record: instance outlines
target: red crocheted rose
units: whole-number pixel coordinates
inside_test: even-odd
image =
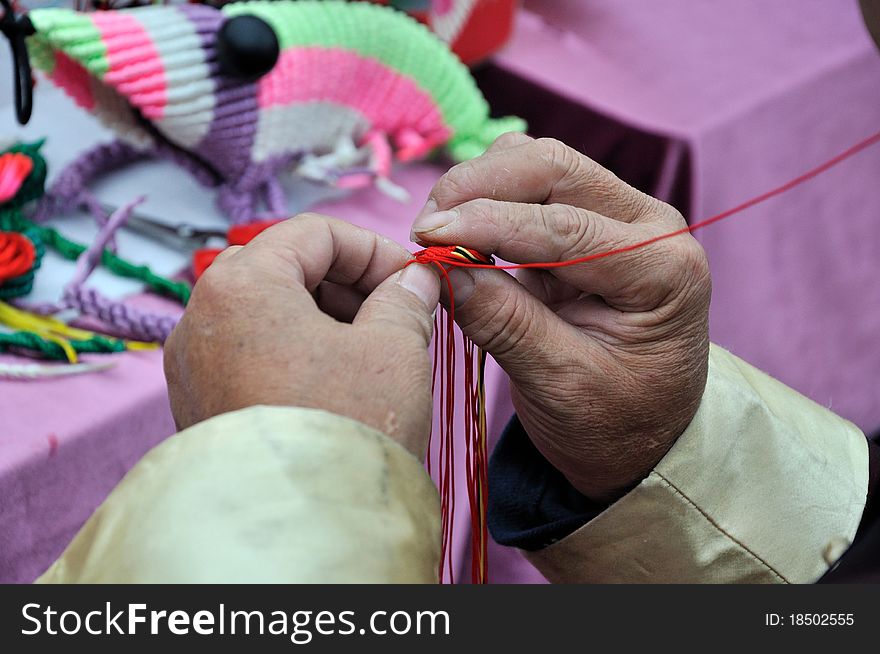
[[[35,249],[32,242],[22,234],[15,232],[0,232],[0,284],[8,280],[21,276],[30,270],[35,260]]]

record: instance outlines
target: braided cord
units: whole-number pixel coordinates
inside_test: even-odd
[[[0,351],[6,351],[10,349],[24,349],[39,352],[49,359],[62,360],[67,360],[68,356],[64,349],[57,343],[44,338],[33,332],[16,331],[11,333],[0,333]],[[91,338],[84,340],[73,340],[67,341],[77,354],[100,353],[112,353],[126,351],[126,343],[121,340],[107,338],[96,334]]]

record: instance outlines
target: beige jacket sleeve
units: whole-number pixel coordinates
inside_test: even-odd
[[[816,581],[851,543],[862,517],[868,485],[868,451],[865,436],[854,426],[714,345],[710,354],[708,382],[700,408],[690,426],[652,473],[636,488],[575,533],[544,549],[526,555],[550,581],[560,582],[723,583],[804,583]]]
[[[256,407],[216,417],[175,435],[149,452],[123,479],[39,582],[48,583],[233,583],[436,582],[440,544],[439,498],[422,465],[396,442],[358,422],[312,409]]]
[[[217,417],[174,436],[150,452],[119,484],[40,582],[436,582],[440,538],[438,495],[420,463],[389,438],[356,422],[315,410],[257,407]],[[643,483],[573,535],[528,557],[553,582],[810,582],[820,576],[851,541],[861,518],[867,487],[867,445],[856,428],[718,348],[712,348],[706,393],[695,419],[670,452]]]

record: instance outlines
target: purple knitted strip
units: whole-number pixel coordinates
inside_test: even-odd
[[[270,176],[264,184],[266,206],[270,214],[277,217],[283,216],[288,213],[288,208],[286,196],[282,185],[276,176]]]
[[[153,156],[157,156],[170,161],[179,166],[191,174],[202,185],[208,187],[216,187],[219,183],[212,173],[206,169],[191,157],[185,153],[164,144],[159,144],[152,152]]]
[[[144,202],[145,198],[141,196],[117,209],[106,219],[92,243],[77,259],[75,273],[67,287],[81,286],[100,262],[104,248],[112,240],[115,233],[129,218],[134,208]]]
[[[192,22],[200,25],[204,23],[211,25],[216,25],[219,12],[216,8],[209,5],[195,4],[183,4],[177,6],[178,11],[185,15]]]
[[[53,217],[71,212],[81,207],[87,208],[102,223],[106,216],[98,200],[88,190],[87,186],[102,175],[134,162],[155,157],[167,159],[191,173],[197,181],[206,186],[216,186],[217,182],[211,174],[189,157],[173,148],[160,144],[150,149],[138,149],[120,140],[116,140],[110,143],[101,144],[85,152],[63,169],[37,207],[34,219],[39,222],[44,222]]]
[[[256,135],[258,115],[257,84],[242,85],[219,76],[215,97],[214,115],[208,132],[195,150],[202,158],[213,162],[227,179],[235,180],[249,167]]]

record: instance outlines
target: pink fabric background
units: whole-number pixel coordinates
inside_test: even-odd
[[[520,17],[516,38],[498,59],[499,67],[569,101],[582,112],[569,108],[548,121],[544,105],[524,112],[538,131],[560,135],[643,188],[674,201],[692,222],[713,215],[790,179],[880,129],[880,56],[865,30],[856,0],[754,0],[691,2],[687,0],[585,0],[531,0]],[[880,165],[880,149],[874,148],[795,191],[696,235],[710,256],[714,285],[711,331],[712,339],[870,432],[880,427],[880,288],[876,252],[880,244],[880,190],[876,181]],[[498,88],[505,111],[519,108]]]
[[[494,65],[478,74],[498,112],[516,111],[528,118],[535,134],[558,136],[614,169],[621,177],[678,205],[692,221],[711,215],[791,178],[880,128],[880,61],[863,27],[855,0],[626,0],[531,0],[518,20],[516,36]],[[873,149],[792,193],[699,234],[711,260],[715,287],[711,327],[714,340],[870,431],[880,427],[880,343],[880,290],[877,257],[880,235],[879,149]],[[158,352],[118,354],[119,366],[107,373],[69,380],[34,383],[0,383],[0,581],[30,581],[50,563],[123,474],[149,448],[173,432]],[[323,210],[407,242],[409,224],[441,169],[427,164],[405,168],[397,178],[414,196],[411,205],[399,205],[370,190]],[[513,551],[492,546],[490,563],[493,582],[540,581],[540,576]],[[511,414],[503,376],[493,367],[488,375],[491,428],[496,435]],[[466,513],[460,510],[458,535],[464,545]],[[172,308],[161,300],[146,297],[145,302]],[[466,556],[460,547],[461,570],[466,570]]]

